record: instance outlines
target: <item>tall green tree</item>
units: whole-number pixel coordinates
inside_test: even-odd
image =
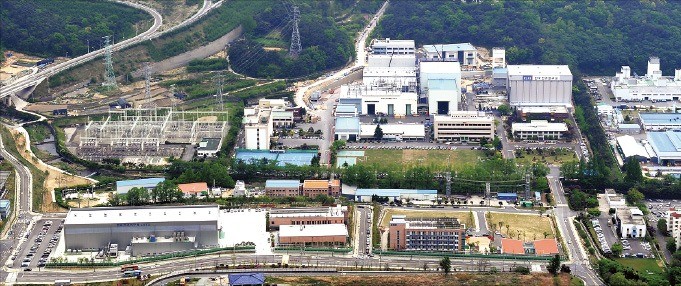
[[[666,235],[667,235],[668,231],[667,227],[667,223],[666,219],[662,218],[658,220],[657,225],[658,230],[661,234]]]
[[[626,160],[624,165],[623,167],[625,174],[625,180],[629,182],[635,183],[644,181],[643,180],[643,176],[641,168],[638,159],[637,161],[636,159],[631,157]]]
[[[555,255],[549,262],[549,263],[547,266],[547,270],[552,274],[557,275],[561,265],[560,258],[560,256],[559,255]]]
[[[374,138],[378,140],[382,140],[383,138],[383,131],[379,124],[378,124],[375,129],[374,134]]]
[[[448,275],[450,273],[451,269],[451,261],[449,257],[447,256],[446,256],[442,258],[439,263],[440,267],[444,273],[446,275]]]

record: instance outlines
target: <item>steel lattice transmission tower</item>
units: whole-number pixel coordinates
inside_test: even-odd
[[[145,62],[144,65],[145,87],[145,91],[144,104],[146,108],[154,108],[155,106],[152,101],[150,88],[151,72],[151,66],[149,62]]]
[[[223,90],[223,83],[224,79],[222,74],[215,76],[214,79],[216,86],[216,102],[219,107],[221,111],[224,111]]]
[[[293,6],[293,16],[292,23],[293,21],[292,31],[291,42],[289,52],[289,56],[293,57],[297,57],[300,53],[302,51],[302,47],[300,41],[299,24],[300,12],[298,6]]]
[[[110,41],[110,36],[106,36],[102,38],[104,38],[105,44],[105,64],[104,62],[105,68],[104,81],[102,85],[110,89],[117,87],[116,79],[114,73],[112,59],[112,51],[113,53],[112,45]]]

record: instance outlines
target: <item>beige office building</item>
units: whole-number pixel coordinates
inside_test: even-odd
[[[483,112],[471,111],[456,111],[448,115],[438,115],[434,116],[433,128],[434,134],[434,139],[438,141],[479,141],[483,138],[490,140],[494,138],[495,130],[494,117]]]

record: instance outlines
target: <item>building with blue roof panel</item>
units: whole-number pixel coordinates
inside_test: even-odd
[[[654,154],[650,154],[654,161],[656,159],[658,164],[662,165],[666,165],[667,163],[674,164],[677,162],[681,161],[681,130],[679,131],[651,132],[647,132],[647,137]]]
[[[639,117],[641,124],[646,131],[654,131],[677,130],[681,130],[681,114],[677,113],[640,113]]]
[[[130,180],[120,181],[116,181],[116,190],[117,194],[126,194],[130,189],[135,188],[144,188],[149,190],[154,188],[161,182],[165,181],[165,178],[147,178],[143,179]]]
[[[498,200],[513,202],[517,201],[518,197],[519,196],[515,193],[498,193],[497,196]]]
[[[361,130],[360,125],[360,119],[357,117],[337,117],[335,120],[334,139],[337,140],[356,141],[359,135]]]
[[[357,189],[354,195],[354,200],[364,202],[371,202],[373,196],[382,197],[386,197],[390,201],[400,200],[404,199],[423,200],[437,200],[437,190],[428,190],[406,189]]]
[[[5,220],[11,213],[11,204],[9,200],[0,200],[0,219]]]
[[[424,45],[423,47],[426,52],[426,58],[430,60],[459,61],[463,65],[477,65],[477,49],[470,43],[458,43],[456,44],[438,44]]]
[[[230,286],[247,286],[264,285],[265,281],[265,277],[263,273],[256,272],[258,273],[234,273],[228,275],[229,283]]]

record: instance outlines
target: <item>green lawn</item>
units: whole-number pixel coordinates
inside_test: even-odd
[[[400,168],[407,165],[414,165],[438,167],[444,167],[449,166],[455,170],[459,170],[463,169],[467,166],[473,165],[481,158],[486,157],[482,151],[472,150],[417,150],[407,149],[403,150],[365,150],[365,158],[360,158],[360,163],[374,165],[372,164],[394,166]]]
[[[642,275],[644,276],[653,275],[659,275],[663,274],[663,269],[658,264],[658,260],[650,258],[646,259],[640,258],[617,258],[615,260],[625,266],[631,267]]]
[[[540,154],[535,150],[528,152],[524,150],[516,151],[516,163],[523,165],[530,165],[534,163],[553,164],[560,164],[566,162],[578,160],[575,153],[571,150],[568,149],[564,150],[556,150],[544,151]],[[522,156],[518,156],[519,153]]]

